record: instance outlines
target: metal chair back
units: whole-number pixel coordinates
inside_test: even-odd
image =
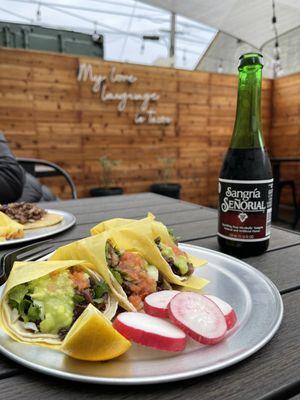
[[[70,175],[62,168],[58,165],[52,162],[45,160],[41,159],[27,158],[17,158],[17,160],[24,169],[29,173],[34,176],[38,178],[47,177],[59,176],[63,176],[66,180],[71,190],[72,198],[77,200],[77,190],[75,185]],[[47,168],[38,168],[38,166],[43,167]]]

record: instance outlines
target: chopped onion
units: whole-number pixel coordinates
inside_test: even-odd
[[[26,322],[28,323],[23,323],[25,329],[31,330],[36,332],[37,330],[38,332],[38,329],[35,323],[31,322]]]
[[[18,320],[19,316],[18,310],[15,308],[14,308],[11,313],[11,322],[14,323]]]

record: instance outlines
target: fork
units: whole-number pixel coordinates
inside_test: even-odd
[[[56,249],[48,240],[43,242],[35,243],[28,246],[23,247],[17,250],[13,250],[7,253],[1,257],[0,264],[0,286],[5,283],[15,261],[34,261],[39,259],[47,255]]]

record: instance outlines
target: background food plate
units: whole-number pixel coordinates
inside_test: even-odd
[[[26,345],[15,342],[6,335],[0,331],[0,352],[18,363],[43,373],[67,379],[102,384],[145,384],[167,382],[203,375],[232,365],[248,357],[266,344],[273,336],[279,327],[283,314],[283,306],[280,294],[274,284],[260,272],[242,261],[214,251],[181,243],[180,248],[200,258],[208,259],[208,264],[198,269],[196,273],[210,280],[210,284],[203,290],[204,293],[217,295],[232,305],[237,314],[238,320],[236,327],[229,332],[225,340],[214,346],[208,346],[200,345],[190,340],[185,351],[178,354],[159,351],[135,345],[125,354],[117,359],[106,362],[86,362],[72,359],[58,352],[34,346]]]
[[[48,237],[64,231],[72,227],[76,222],[76,218],[73,214],[63,211],[51,209],[46,209],[47,212],[51,214],[55,214],[63,216],[63,220],[59,223],[55,225],[41,228],[34,229],[24,230],[24,237],[19,239],[8,240],[6,241],[0,242],[0,248],[15,244],[25,243],[26,242]]]

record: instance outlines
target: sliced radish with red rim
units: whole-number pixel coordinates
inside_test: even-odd
[[[176,352],[184,350],[186,343],[186,335],[181,329],[162,319],[145,314],[136,312],[123,312],[117,316],[113,323],[114,328],[126,338],[131,341],[160,350]]]
[[[197,293],[189,292],[182,292],[173,297],[169,304],[169,318],[186,333],[195,340],[201,343],[210,345],[218,343],[224,338],[227,331],[227,326],[225,318],[219,307],[210,299]]]
[[[228,330],[233,328],[236,323],[237,319],[236,313],[235,312],[231,305],[216,296],[212,295],[204,295],[211,300],[219,307],[223,314],[225,318],[227,324],[227,328]]]
[[[172,298],[180,292],[175,290],[164,290],[162,291],[156,292],[149,295],[144,299],[144,310],[147,314],[158,317],[163,318],[168,318],[168,306]]]

